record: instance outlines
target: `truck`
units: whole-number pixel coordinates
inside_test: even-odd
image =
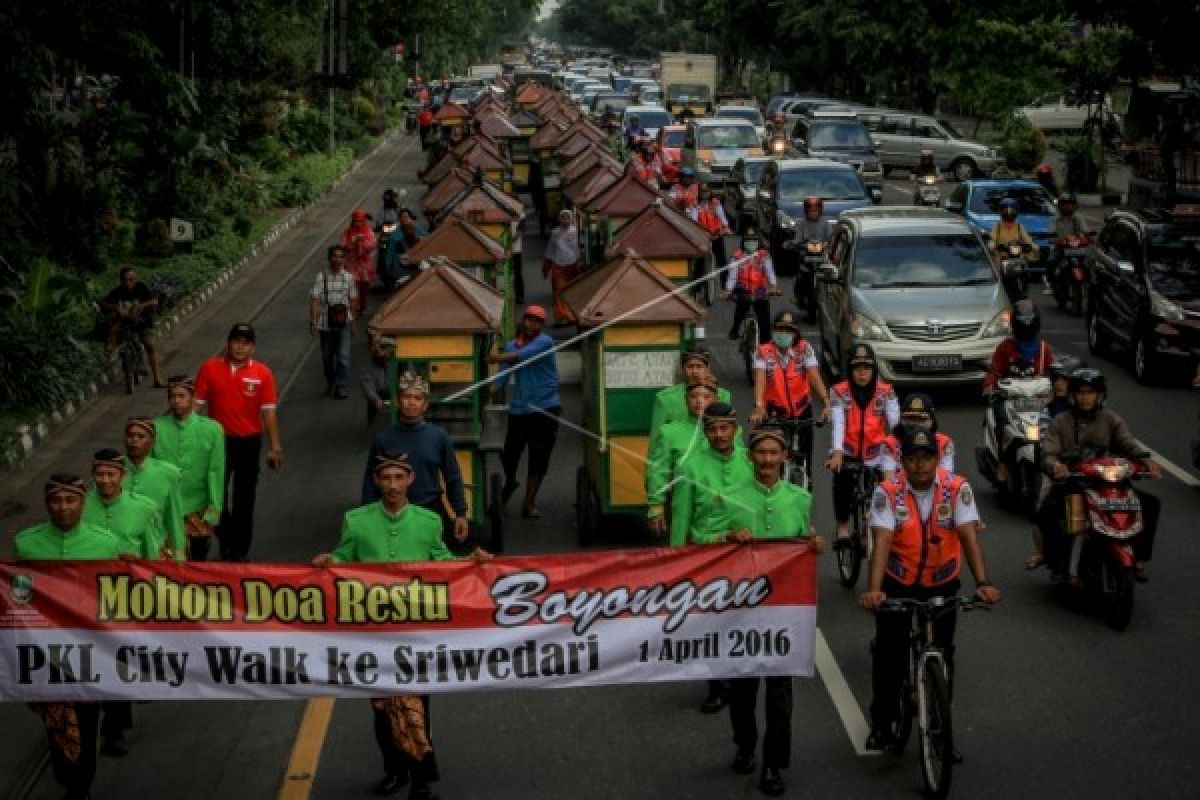
[[[718,83],[718,72],[716,56],[711,54],[678,52],[661,52],[660,57],[660,80],[664,93],[666,107],[673,115],[682,115],[685,110],[698,117],[711,114],[714,107],[714,98]]]

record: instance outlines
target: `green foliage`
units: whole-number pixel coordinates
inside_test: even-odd
[[[1102,162],[1102,146],[1098,140],[1089,136],[1079,136],[1066,139],[1059,145],[1066,162],[1066,188],[1071,191],[1080,192],[1095,192],[1099,185],[1101,174],[1100,166]]]
[[[1000,150],[1008,167],[1016,171],[1031,171],[1044,159],[1047,147],[1046,139],[1044,133],[1032,125],[1025,116],[1013,115],[1006,120],[1000,131]]]
[[[174,247],[169,226],[166,220],[156,216],[147,223],[143,243],[143,251],[150,256],[163,257],[169,256],[173,253]]]
[[[339,149],[333,158],[319,153],[312,153],[302,156],[273,178],[273,187],[276,203],[283,206],[302,206],[312,201],[320,191],[332,183],[338,176],[346,171],[354,160],[354,153],[352,149],[344,147]]]

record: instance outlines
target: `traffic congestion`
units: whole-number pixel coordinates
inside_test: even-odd
[[[4,479],[13,513],[0,624],[11,750],[31,753],[6,776],[15,797],[200,796],[616,797],[869,796],[1193,797],[1200,788],[1186,733],[1193,728],[1197,553],[1188,543],[1200,465],[1195,389],[1200,388],[1200,204],[1104,206],[1066,189],[1054,156],[1024,172],[941,116],[785,90],[767,98],[729,88],[714,54],[670,51],[643,58],[529,37],[456,74],[407,80],[404,121],[301,225],[168,338],[155,334],[160,298],[130,266],[103,303],[114,366],[127,379]]]

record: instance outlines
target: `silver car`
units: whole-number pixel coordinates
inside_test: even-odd
[[[921,151],[927,149],[932,151],[939,170],[951,172],[957,180],[962,180],[989,175],[1004,162],[994,149],[986,145],[963,139],[933,117],[912,112],[881,109],[860,109],[855,112],[873,138],[885,173],[892,168],[911,170],[918,164]]]
[[[936,209],[909,207],[883,207],[843,211],[835,228],[829,266],[819,275],[817,320],[821,347],[834,374],[844,373],[842,358],[855,341],[869,342],[876,351],[883,379],[895,384],[981,383],[996,348],[1009,333],[1010,306],[982,241],[964,218]]]

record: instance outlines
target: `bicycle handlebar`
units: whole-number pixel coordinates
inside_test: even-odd
[[[952,597],[934,597],[925,601],[906,598],[896,598],[885,600],[877,609],[882,612],[905,612],[910,610],[925,609],[943,613],[949,609],[960,608],[965,612],[976,610],[991,611],[993,606],[975,597],[954,596]]]

